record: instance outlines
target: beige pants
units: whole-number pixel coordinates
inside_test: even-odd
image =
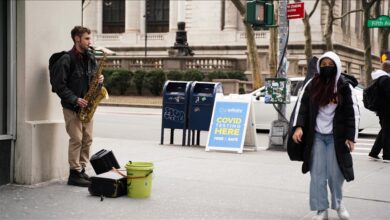
[[[85,168],[89,160],[90,147],[92,143],[93,121],[87,123],[83,123],[80,121],[76,112],[64,108],[63,110],[64,118],[66,126],[66,130],[70,138],[69,143],[68,158],[70,169],[80,171]]]

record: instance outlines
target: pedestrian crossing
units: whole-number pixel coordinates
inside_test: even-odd
[[[359,156],[363,156],[368,157],[368,155],[375,141],[375,136],[367,138],[358,138],[356,143],[355,144],[355,149],[352,153],[352,155]]]

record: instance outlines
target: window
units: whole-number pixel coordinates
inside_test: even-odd
[[[125,0],[103,0],[103,33],[124,33],[125,31]]]
[[[7,12],[7,1],[1,1],[0,6],[0,134],[7,134],[7,120],[6,116],[7,104],[7,68]]]
[[[147,32],[150,33],[157,33],[168,32],[169,30],[169,0],[146,0],[146,12],[148,16],[147,17]]]
[[[350,18],[351,14],[350,14],[341,19],[341,27],[344,34],[349,34],[350,32]],[[351,11],[351,2],[349,1],[342,1],[342,8],[341,15],[343,15],[348,12]]]

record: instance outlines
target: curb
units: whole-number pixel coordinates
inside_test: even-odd
[[[130,107],[147,108],[162,108],[162,105],[154,104],[139,104],[135,103],[135,104],[128,103],[124,104],[116,103],[100,103],[100,106],[104,106],[121,107]]]

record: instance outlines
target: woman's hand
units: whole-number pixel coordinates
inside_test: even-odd
[[[354,149],[355,145],[353,141],[347,139],[345,143],[348,147],[351,153]]]
[[[293,141],[298,144],[299,143],[302,141],[303,131],[301,127],[297,127],[292,137]]]

